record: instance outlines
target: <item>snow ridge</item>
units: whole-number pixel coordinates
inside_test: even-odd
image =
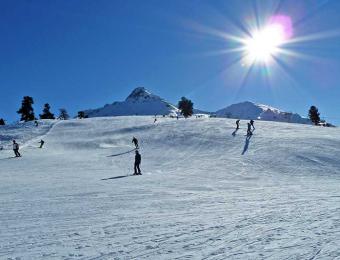
[[[255,119],[267,121],[272,121],[294,123],[308,124],[311,122],[306,118],[302,118],[299,114],[290,112],[286,112],[276,108],[266,105],[262,104],[258,104],[247,101],[231,105],[223,109],[217,111],[216,114],[219,117],[232,118],[247,119],[245,120],[251,119]]]
[[[138,87],[132,91],[130,95],[122,102],[114,102],[99,108],[86,110],[85,114],[89,117],[127,116],[136,115],[161,115],[176,116],[180,111],[177,107],[158,96],[152,93],[143,87]],[[253,119],[268,121],[273,121],[293,123],[310,124],[310,121],[306,118],[301,117],[299,114],[288,112],[266,105],[253,103],[253,102],[246,101],[237,104],[233,104],[216,112],[217,117],[233,118],[246,119],[246,120]],[[194,114],[204,114],[209,115],[210,113],[195,109]]]

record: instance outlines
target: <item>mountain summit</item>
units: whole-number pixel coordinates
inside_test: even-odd
[[[175,115],[179,110],[175,106],[158,96],[153,94],[143,87],[138,87],[132,91],[130,95],[124,101],[120,102],[115,102],[111,104],[108,104],[103,107],[96,109],[86,110],[85,113],[88,117],[94,117],[117,116],[140,115]]]
[[[217,111],[216,114],[219,117],[233,118],[244,119],[255,119],[267,121],[275,121],[282,122],[297,123],[308,124],[311,122],[307,118],[303,118],[298,114],[289,112],[285,112],[279,109],[266,105],[261,104],[257,104],[247,101],[231,105],[223,109]]]
[[[126,99],[125,101],[130,102],[142,101],[149,100],[162,100],[160,97],[155,95],[151,93],[146,89],[143,87],[139,87],[135,89],[131,92],[131,93]]]

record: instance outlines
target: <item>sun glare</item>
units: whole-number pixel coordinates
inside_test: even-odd
[[[234,26],[240,31],[235,34],[230,32],[209,27],[198,23],[193,22],[189,25],[201,33],[220,38],[229,45],[225,48],[207,52],[203,55],[229,55],[228,59],[228,63],[223,71],[226,71],[235,66],[242,66],[242,86],[247,82],[250,76],[254,73],[261,73],[270,85],[270,79],[274,73],[281,72],[287,76],[291,76],[288,70],[288,65],[292,59],[301,59],[310,61],[315,58],[309,54],[304,54],[299,47],[304,42],[314,41],[334,37],[339,37],[340,33],[338,29],[301,36],[295,35],[302,32],[301,26],[299,32],[293,27],[302,24],[298,22],[293,23],[292,19],[289,15],[281,13],[264,14],[260,16],[255,12],[251,14],[243,21],[231,21]],[[297,17],[297,21],[301,21],[301,18]]]
[[[283,43],[284,45],[285,39],[284,30],[282,26],[278,24],[274,24],[267,27],[261,31],[255,32],[250,39],[246,40],[245,47],[247,53],[247,57],[251,63],[256,62],[265,62],[265,63],[269,62],[272,56],[278,53],[279,49],[278,49]]]
[[[268,24],[267,26],[252,33],[250,37],[244,40],[244,45],[246,60],[248,64],[259,63],[264,63],[268,64],[272,59],[275,56],[280,52],[280,48],[292,35],[292,28],[290,18],[285,16],[274,16]]]

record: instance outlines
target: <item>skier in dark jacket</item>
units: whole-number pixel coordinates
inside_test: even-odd
[[[16,157],[21,157],[21,154],[19,152],[19,144],[15,142],[17,141],[13,140],[13,150],[15,154]]]
[[[138,141],[136,137],[133,137],[132,142],[132,144],[133,142],[137,150],[139,148]]]
[[[254,120],[250,120],[250,124],[252,127],[254,131],[255,129],[254,124]]]
[[[251,123],[247,123],[247,136],[251,136],[252,134],[251,127]]]
[[[134,166],[134,175],[142,175],[141,172],[140,168],[141,160],[141,156],[139,152],[137,151],[139,150],[136,150]]]
[[[236,130],[240,129],[239,128],[240,123],[240,119],[239,119],[237,120],[236,121]]]
[[[38,143],[40,143],[40,147],[38,148],[42,148],[45,142],[42,140]]]

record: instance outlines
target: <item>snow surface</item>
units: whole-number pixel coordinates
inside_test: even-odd
[[[21,159],[8,158],[13,155],[12,151],[0,151],[0,259],[340,259],[340,131],[336,128],[325,128],[306,125],[256,121],[254,135],[248,142],[245,136],[245,122],[241,121],[241,129],[233,135],[234,120],[221,118],[179,119],[163,118],[154,125],[152,116],[132,117],[96,118],[55,122],[48,121],[37,128],[28,124],[9,127],[0,127],[1,145],[7,145],[14,136],[23,147]],[[133,165],[132,136],[139,138],[141,145],[143,176],[131,176]],[[42,138],[47,142],[45,148],[38,150],[36,142]]]
[[[222,117],[244,119],[256,119],[268,121],[286,122],[293,123],[297,123],[308,124],[311,122],[307,119],[302,117],[298,114],[294,113],[281,111],[281,110],[270,106],[261,104],[257,104],[247,101],[231,105],[223,109],[217,111],[216,114],[218,117]]]
[[[88,117],[98,117],[111,116],[144,115],[172,115],[176,116],[176,113],[180,111],[173,105],[158,96],[151,93],[143,87],[140,87],[133,90],[131,94],[127,97],[125,101],[121,102],[113,102],[115,103],[105,105],[104,107],[92,110],[86,110],[85,113]]]

